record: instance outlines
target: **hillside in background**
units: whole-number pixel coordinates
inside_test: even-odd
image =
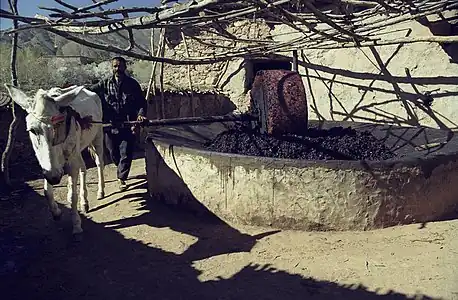
[[[42,29],[29,29],[31,30],[20,31],[18,37],[18,44],[20,48],[33,48],[44,55],[55,56],[84,56],[93,58],[97,60],[104,60],[114,55],[115,54],[104,51],[90,48],[73,42]],[[89,36],[86,35],[84,38],[90,40],[100,43],[112,45],[123,48],[128,47],[127,32],[119,32],[109,34]],[[134,30],[135,41],[146,50],[150,49],[150,29],[145,29],[143,30]],[[11,44],[12,36],[5,34],[4,31],[0,33],[0,44]],[[120,35],[121,35],[127,38],[120,37]]]
[[[98,80],[110,73],[109,59],[117,54],[86,47],[42,29],[30,29],[19,32],[18,37],[18,48],[16,65],[19,85],[26,91],[32,92],[39,88],[49,88],[53,86],[63,86],[69,84],[87,84]],[[10,59],[12,36],[0,31],[0,69],[7,71],[0,73],[0,94],[6,92],[4,84],[11,81],[10,64]],[[128,61],[128,72],[142,84],[146,85],[150,79],[152,67],[151,62],[132,59],[126,57]],[[127,48],[129,44],[126,31],[101,35],[84,36],[84,38],[98,43],[112,45],[121,48]],[[150,29],[132,31],[138,45],[150,52]],[[159,32],[155,31],[155,41],[159,40]],[[136,47],[139,53],[144,53]]]

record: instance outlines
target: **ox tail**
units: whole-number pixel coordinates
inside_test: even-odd
[[[94,162],[96,161],[96,156],[97,158],[95,147],[92,145],[91,145],[87,148],[89,153],[91,157]]]

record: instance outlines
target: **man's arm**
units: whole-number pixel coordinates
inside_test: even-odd
[[[90,90],[98,95],[101,101],[103,114],[103,122],[111,122],[113,114],[112,109],[108,104],[105,98],[106,83],[105,85],[106,80],[101,79],[98,83],[86,86],[86,89]]]
[[[99,95],[104,94],[105,88],[105,80],[100,80],[99,82],[95,84],[87,85],[86,88],[87,89],[98,94]]]
[[[135,80],[133,81],[134,89],[134,100],[136,108],[137,113],[137,117],[146,117],[146,100],[143,94],[140,84]]]

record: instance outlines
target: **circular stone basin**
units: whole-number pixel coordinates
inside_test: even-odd
[[[146,167],[149,193],[154,199],[182,208],[199,212],[208,211],[220,218],[231,222],[288,229],[315,230],[367,230],[402,224],[440,220],[454,216],[458,207],[458,139],[452,132],[429,128],[417,128],[350,122],[320,122],[310,121],[310,127],[332,128],[336,126],[351,127],[359,131],[369,131],[377,138],[382,140],[397,156],[391,159],[379,161],[319,160],[313,161],[269,158],[206,151],[203,144],[228,128],[228,124],[162,127],[149,134],[147,138],[146,157]]]

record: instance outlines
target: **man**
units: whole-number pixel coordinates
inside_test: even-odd
[[[119,190],[123,191],[127,189],[126,181],[130,171],[135,143],[136,126],[127,126],[122,123],[125,121],[142,121],[146,120],[145,116],[146,110],[145,106],[146,102],[139,84],[136,80],[126,74],[126,62],[124,58],[115,56],[112,60],[112,65],[113,75],[87,88],[99,95],[102,101],[104,123],[108,122],[112,124],[111,130],[105,131],[105,143],[112,160],[117,167],[117,175],[119,186]]]

